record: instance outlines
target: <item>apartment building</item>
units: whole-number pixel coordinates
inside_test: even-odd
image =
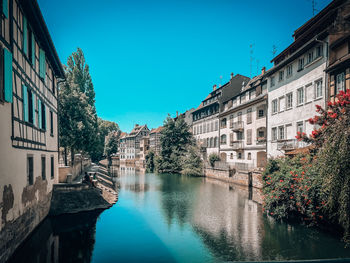
[[[143,138],[147,136],[149,136],[149,132],[150,132],[146,124],[141,126],[137,124],[136,124],[130,134],[125,135],[120,138],[120,160],[122,161],[131,160],[135,160],[140,158],[140,143]]]
[[[304,142],[300,142],[295,139],[297,132],[304,132],[309,134],[315,129],[314,125],[309,124],[308,119],[316,115],[316,105],[325,106],[327,93],[326,85],[327,81],[325,71],[327,67],[329,38],[328,35],[328,27],[333,23],[334,19],[333,13],[335,6],[344,1],[334,1],[317,15],[308,21],[294,32],[294,42],[273,59],[274,66],[267,72],[268,82],[268,90],[269,94],[268,99],[269,106],[268,111],[268,140],[267,145],[268,157],[273,157],[280,156],[292,150],[307,146]]]
[[[52,192],[53,184],[58,182],[58,140],[57,117],[57,89],[58,79],[64,79],[64,71],[38,5],[37,1],[3,0],[1,2],[0,59],[0,118],[2,122],[0,129],[0,156],[0,201],[1,213],[0,236],[0,262],[4,262],[28,235],[48,214]]]
[[[196,139],[202,150],[204,158],[205,160],[211,153],[215,153],[219,154],[220,143],[219,142],[220,135],[219,128],[219,119],[220,105],[229,98],[231,98],[235,92],[235,87],[239,86],[240,88],[249,82],[249,78],[238,74],[235,77],[233,73],[231,75],[230,81],[226,83],[218,89],[216,85],[213,86],[213,90],[202,102],[197,109],[192,112],[193,121],[192,126],[192,131]]]
[[[235,92],[233,96],[223,101],[221,110],[219,115],[220,121],[220,156],[222,161],[226,161],[231,166],[239,169],[246,170],[264,166],[266,162],[266,138],[267,134],[266,127],[267,99],[267,80],[265,76],[265,68],[263,68],[262,73],[249,81],[245,86],[237,85],[232,87]]]

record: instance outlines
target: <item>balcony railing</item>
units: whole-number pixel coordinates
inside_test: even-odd
[[[299,141],[295,139],[287,139],[289,140],[277,141],[277,149],[280,150],[294,150],[294,149],[306,147],[308,144],[302,141]]]
[[[230,128],[234,131],[242,131],[244,129],[244,125],[243,121],[237,121],[239,122],[234,122],[230,124]]]
[[[243,149],[244,145],[243,147],[243,141],[232,141],[231,140],[230,145],[234,150],[238,150]]]
[[[266,143],[266,137],[258,137],[257,136],[256,141],[257,144]]]

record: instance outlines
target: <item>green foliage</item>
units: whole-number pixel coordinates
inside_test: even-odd
[[[264,207],[272,215],[278,218],[287,218],[292,215],[296,215],[312,222],[319,220],[326,220],[331,223],[340,225],[344,231],[344,241],[350,245],[350,128],[350,89],[345,92],[341,91],[333,102],[328,102],[328,106],[327,110],[316,104],[316,110],[319,114],[314,117],[309,119],[310,124],[317,124],[321,128],[315,129],[309,137],[304,133],[297,133],[297,139],[312,143],[311,154],[303,159],[296,157],[292,159],[284,159],[270,160],[267,165],[263,176],[264,180]]]
[[[153,150],[150,150],[145,157],[146,163],[146,168],[148,172],[154,172],[155,168],[155,154]]]
[[[323,219],[324,197],[321,190],[322,186],[321,181],[320,183],[318,172],[312,164],[314,160],[309,156],[298,156],[293,158],[286,158],[272,159],[268,162],[265,170],[263,174],[263,181],[264,185],[263,189],[264,199],[264,207],[268,212],[271,215],[279,219],[299,218],[308,223],[314,224]]]
[[[105,149],[106,148],[105,141],[106,136],[112,132],[117,133],[115,134],[119,139],[120,134],[120,130],[118,124],[114,122],[104,120],[100,118],[98,118],[98,137],[97,139],[98,141],[96,145],[95,152],[96,159],[100,160],[103,156],[107,156]]]
[[[214,167],[216,161],[220,161],[220,159],[219,155],[215,153],[211,153],[209,156],[209,162],[212,167]]]
[[[164,173],[183,173],[197,175],[202,174],[199,172],[201,165],[201,160],[197,158],[197,153],[193,148],[195,144],[194,139],[192,134],[189,130],[189,127],[182,117],[178,118],[175,120],[168,116],[164,123],[163,130],[162,128],[161,135],[162,135],[160,140],[161,144],[161,151],[160,155],[156,158],[155,165],[157,172]],[[193,171],[189,170],[193,169]]]
[[[112,154],[116,154],[118,150],[119,136],[119,134],[120,133],[112,131],[114,132],[110,132],[106,137],[105,145],[104,150],[104,155],[110,160]]]
[[[183,156],[182,161],[182,169],[181,174],[185,175],[196,176],[203,176],[203,167],[200,153],[197,147],[195,146],[189,146],[187,151],[185,155]]]

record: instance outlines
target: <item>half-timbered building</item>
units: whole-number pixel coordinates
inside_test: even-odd
[[[1,213],[0,236],[0,262],[3,262],[24,239],[41,221],[48,214],[53,184],[58,182],[58,140],[57,117],[57,88],[58,80],[64,78],[64,72],[38,4],[36,0],[1,0],[0,31],[0,118],[1,122],[0,129],[0,208]]]

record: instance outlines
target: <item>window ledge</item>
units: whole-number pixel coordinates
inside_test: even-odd
[[[286,108],[285,112],[286,111],[288,111],[293,109],[293,107],[289,107],[291,108]]]
[[[295,107],[300,107],[304,106],[304,103],[300,104]]]
[[[312,103],[314,101],[307,101],[309,102],[305,102],[304,105],[306,105]]]
[[[321,57],[316,58],[311,62],[305,65],[305,68],[309,67],[314,64],[318,61],[320,61],[323,57],[324,56],[319,56]]]
[[[324,98],[322,97],[324,96],[321,96],[315,99],[314,100],[314,101],[318,101]]]

